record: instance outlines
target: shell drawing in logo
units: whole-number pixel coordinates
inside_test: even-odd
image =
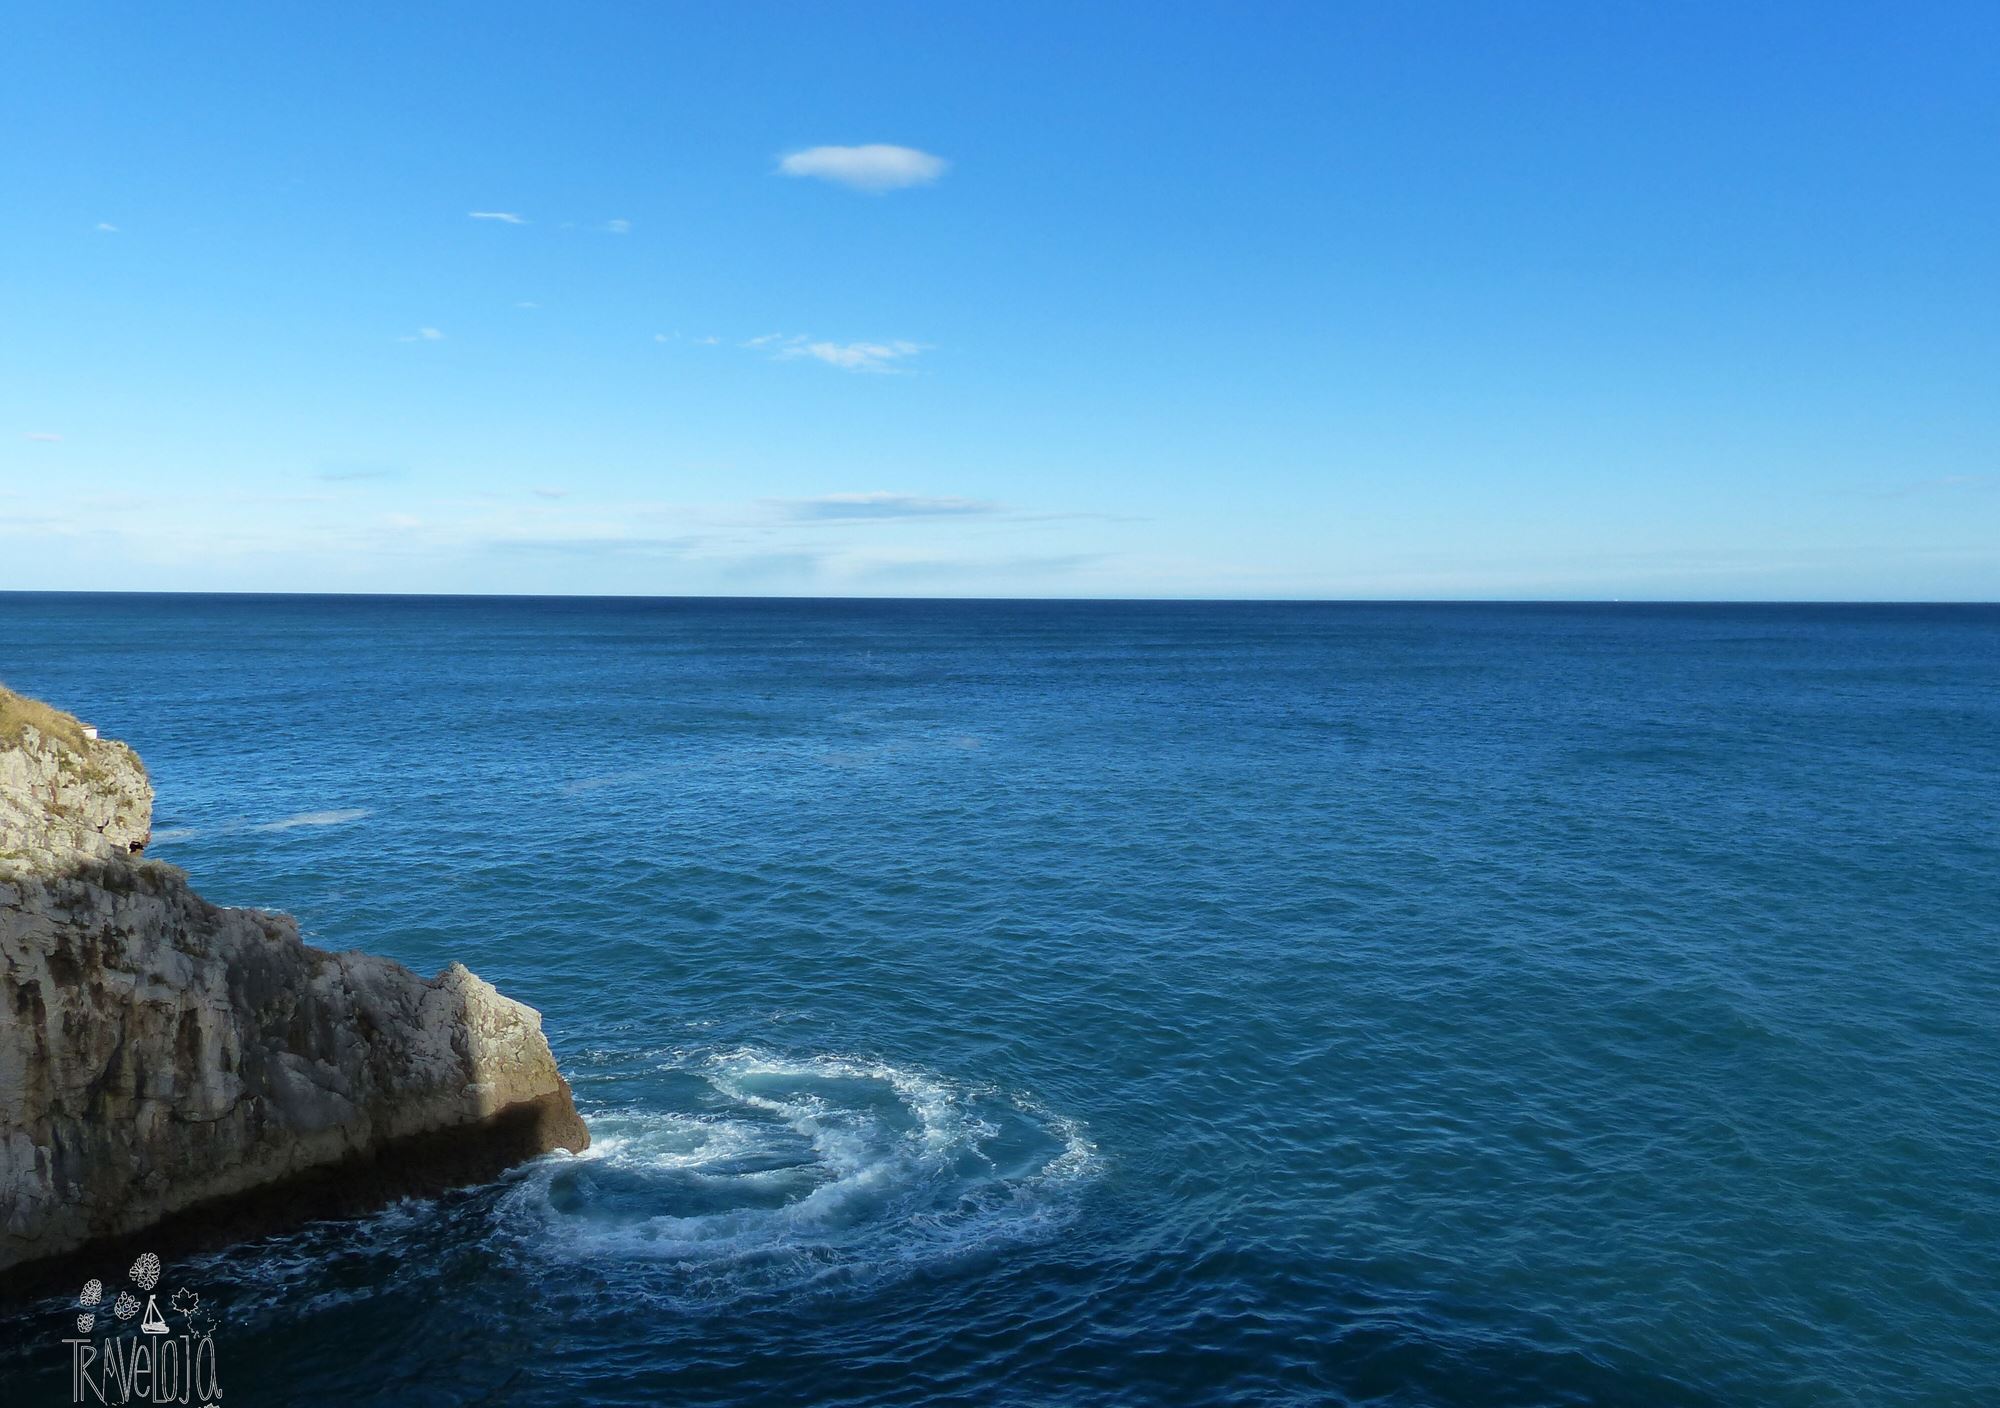
[[[138,1313],[141,1307],[137,1299],[128,1291],[121,1291],[113,1306],[113,1312],[119,1320],[128,1320]]]
[[[103,1284],[100,1279],[92,1278],[85,1283],[82,1289],[79,1300],[80,1304],[87,1308],[93,1308],[101,1303],[103,1295]]]

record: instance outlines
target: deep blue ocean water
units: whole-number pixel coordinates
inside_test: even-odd
[[[1325,1403],[1387,1405],[1987,1405],[2000,1389],[2000,609],[1978,607],[1504,606],[120,597],[0,596],[0,679],[76,711],[141,750],[158,788],[156,848],[216,901],[290,910],[318,945],[385,952],[428,974],[455,958],[537,1009],[599,1142],[479,1189],[168,1268],[209,1299],[228,1402],[255,1404]],[[0,1322],[8,1405],[70,1402],[60,1304]]]

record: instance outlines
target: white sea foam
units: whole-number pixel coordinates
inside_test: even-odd
[[[407,1285],[447,1284],[496,1257],[527,1281],[567,1296],[585,1294],[697,1308],[839,1287],[843,1293],[969,1254],[997,1254],[1045,1240],[1069,1223],[1102,1162],[1082,1127],[1030,1098],[872,1059],[829,1055],[796,1057],[741,1047],[671,1049],[623,1057],[667,1077],[661,1105],[587,1110],[594,1142],[583,1155],[552,1154],[515,1170],[493,1188],[431,1200],[405,1201],[359,1221],[318,1223],[257,1245],[200,1258],[190,1272],[231,1288],[231,1314],[246,1321],[329,1308]]]
[[[369,815],[369,808],[346,808],[301,813],[275,821],[252,825],[246,829],[261,832],[277,832],[306,827],[321,827],[345,824],[361,819]]]
[[[224,835],[247,832],[260,833],[280,833],[296,829],[338,826],[362,819],[372,814],[368,808],[343,808],[305,812],[267,822],[236,821],[212,828],[172,827],[155,830],[149,840],[155,844],[181,842],[209,835]]]
[[[995,1089],[961,1086],[935,1074],[860,1058],[827,1055],[795,1057],[741,1048],[718,1052],[674,1052],[662,1069],[702,1077],[711,1096],[695,1111],[614,1110],[592,1114],[593,1146],[583,1155],[542,1160],[519,1174],[496,1208],[500,1239],[511,1254],[533,1262],[649,1265],[658,1291],[671,1297],[706,1300],[801,1288],[826,1280],[898,1274],[916,1264],[1042,1238],[1069,1220],[1078,1189],[1098,1171],[1099,1158],[1081,1126]]]

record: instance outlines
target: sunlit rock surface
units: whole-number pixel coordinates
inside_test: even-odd
[[[153,798],[141,761],[126,745],[92,737],[73,719],[0,689],[0,1270],[176,1220],[212,1241],[491,1176],[512,1163],[555,1148],[581,1150],[589,1140],[532,1009],[509,999],[456,963],[429,981],[384,958],[310,948],[287,915],[215,907],[196,894],[179,869],[144,858]]]

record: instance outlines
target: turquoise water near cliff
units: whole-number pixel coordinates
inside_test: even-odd
[[[485,1187],[169,1268],[213,1304],[227,1400],[247,1403],[1200,1403],[1758,1405],[1988,1404],[2000,1378],[2000,610],[1976,607],[1493,606],[81,597],[0,595],[0,679],[69,707],[140,748],[159,789],[156,848],[216,901],[291,910],[315,943],[385,952],[427,973],[456,958],[539,1010],[599,1143]],[[9,1405],[70,1402],[61,1305],[0,1320],[0,1379]]]

